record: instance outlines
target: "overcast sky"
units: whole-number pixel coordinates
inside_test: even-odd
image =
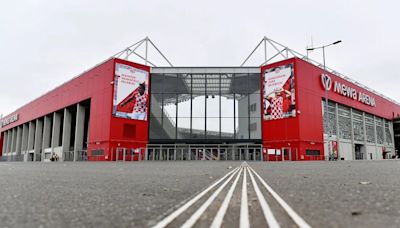
[[[1,4],[0,13],[0,114],[8,114],[25,104],[93,66],[133,43],[148,35],[175,66],[238,66],[265,35],[303,54],[312,37],[314,47],[338,40],[343,42],[326,50],[326,58],[328,66],[400,102],[400,71],[398,58],[400,35],[399,24],[400,18],[398,1],[360,1],[342,0],[328,1],[314,0],[246,1],[218,0],[184,1],[151,0],[139,1],[104,1],[100,0],[36,1],[6,1]],[[320,62],[322,55],[321,51],[315,51],[309,55]],[[261,64],[261,58],[256,57],[248,64],[253,65]]]

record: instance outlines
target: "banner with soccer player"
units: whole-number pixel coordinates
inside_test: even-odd
[[[140,120],[147,120],[147,113],[149,109],[149,94],[148,96],[149,72],[139,69],[133,67],[128,65],[116,63],[115,70],[114,90],[113,107],[113,115],[117,117]]]
[[[295,84],[294,77],[294,68],[292,63],[285,65],[268,69],[264,72],[263,79],[263,114],[265,120],[273,120],[296,116]]]

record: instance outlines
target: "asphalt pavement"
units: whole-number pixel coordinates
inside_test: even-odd
[[[131,162],[33,163],[14,163],[0,162],[0,227],[150,227],[155,225],[214,183],[236,168],[241,166],[243,162],[207,161],[160,161],[158,162]],[[312,227],[400,227],[400,161],[389,160],[384,161],[292,162],[247,162],[248,166],[254,169],[265,182]],[[196,223],[194,227],[205,227],[209,226],[233,183],[236,177],[238,182],[225,216],[223,227],[238,225],[243,177],[244,176],[234,176]],[[250,177],[247,175],[248,197],[248,205],[251,223],[253,227],[267,226]],[[257,179],[258,186],[282,227],[294,227],[295,224]],[[210,192],[186,211],[184,216],[169,224],[170,227],[179,226],[187,220],[213,193]]]

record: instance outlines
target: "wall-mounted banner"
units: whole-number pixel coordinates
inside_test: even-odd
[[[113,115],[117,117],[140,120],[147,120],[147,113],[149,109],[149,99],[148,92],[149,76],[148,72],[140,69],[135,68],[131,66],[126,65],[117,63],[115,69],[114,93],[113,104]]]
[[[338,159],[339,155],[338,146],[338,142],[336,141],[331,141],[332,155],[334,159]]]
[[[272,120],[281,119],[289,117],[295,117],[296,113],[295,87],[294,74],[294,68],[292,63],[285,65],[269,69],[264,72],[263,83],[263,97],[264,113],[263,115],[265,120]]]

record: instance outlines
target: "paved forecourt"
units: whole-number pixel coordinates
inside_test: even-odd
[[[257,227],[261,226],[282,227],[347,227],[396,227],[400,226],[400,203],[397,199],[400,187],[400,180],[398,176],[400,161],[360,161],[316,162],[228,162],[182,161],[175,162],[63,163],[10,163],[0,162],[0,223],[2,227],[90,227],[94,226],[105,227],[125,226],[148,227],[210,227]]]

